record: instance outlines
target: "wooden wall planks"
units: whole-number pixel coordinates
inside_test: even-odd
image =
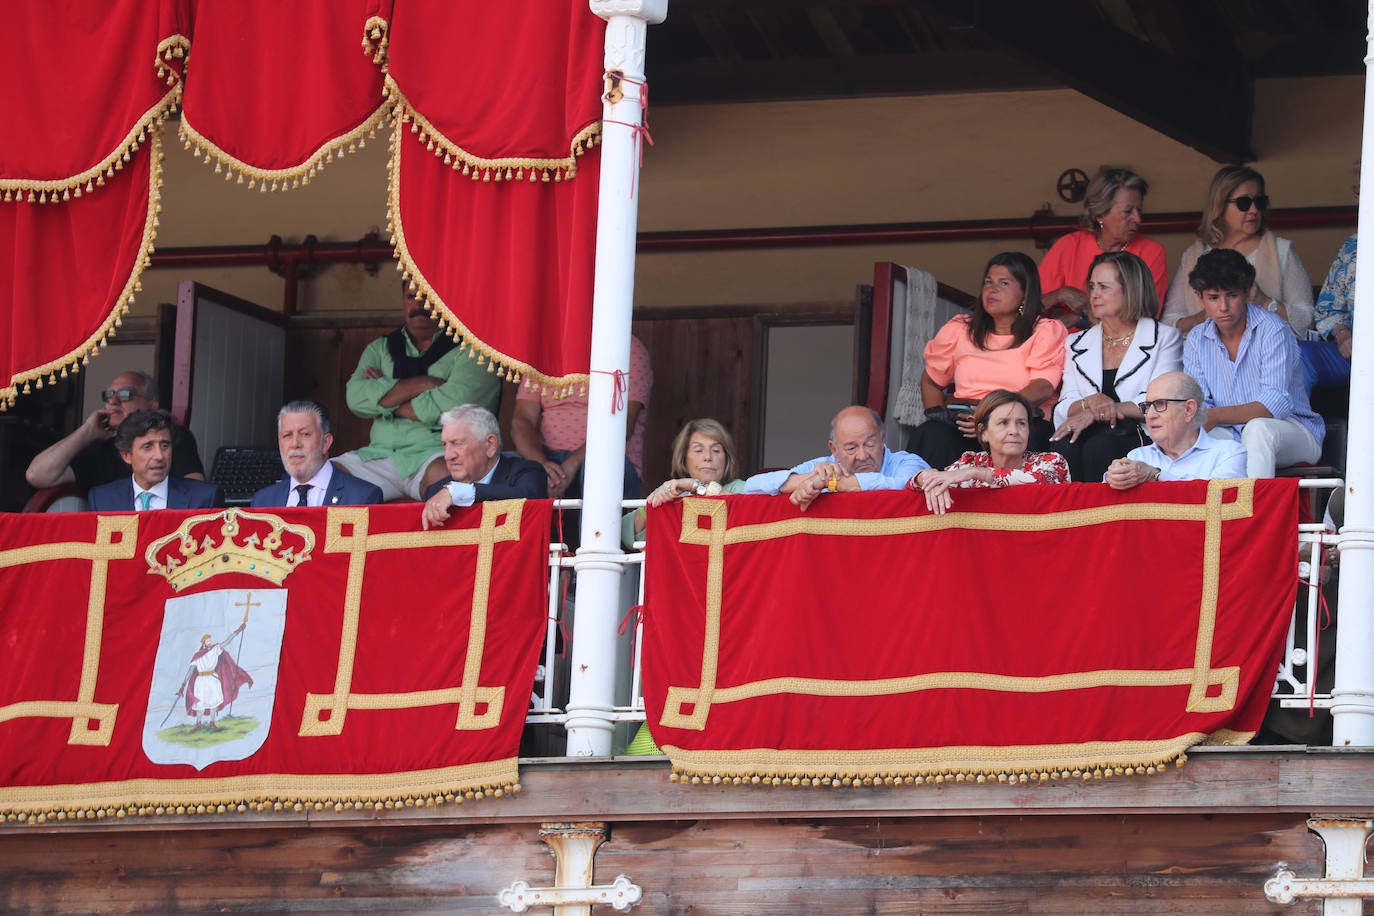
[[[1305,875],[1321,874],[1322,847],[1298,815],[1212,815],[1103,815],[649,821],[613,824],[611,839],[596,856],[596,881],[605,883],[621,872],[645,889],[641,914],[834,914],[992,912],[1059,913],[1317,913],[1317,903],[1278,908],[1265,901],[1261,885],[1281,859]],[[534,824],[489,824],[158,830],[0,836],[0,910],[6,913],[74,912],[129,913],[170,912],[500,912],[494,896],[516,880],[552,885],[554,863]]]

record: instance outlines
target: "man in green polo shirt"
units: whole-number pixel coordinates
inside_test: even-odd
[[[334,458],[336,466],[381,488],[385,501],[406,497],[418,500],[428,487],[446,476],[438,419],[445,410],[466,403],[480,404],[495,413],[499,410],[502,381],[440,330],[438,323],[403,283],[403,326],[367,346],[346,386],[347,404],[355,415],[372,420],[369,445]]]

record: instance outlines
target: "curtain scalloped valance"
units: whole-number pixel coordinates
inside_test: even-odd
[[[492,6],[432,0],[304,0],[296,4],[219,3],[202,0],[124,0],[74,9],[28,0],[8,17],[15,40],[3,65],[12,84],[30,87],[11,107],[10,129],[0,140],[0,231],[4,320],[10,333],[0,366],[0,409],[33,384],[74,369],[102,344],[128,307],[156,235],[161,122],[182,102],[181,140],[225,178],[258,190],[286,189],[309,181],[328,160],[366,142],[384,118],[392,120],[389,219],[403,272],[456,337],[502,376],[561,386],[584,380],[589,353],[604,23],[580,0],[513,0]]]
[[[378,8],[375,0],[297,0],[286,4],[270,0],[249,0],[233,3],[198,3],[190,36],[193,58],[182,106],[181,139],[228,180],[236,177],[263,190],[308,182],[333,157],[350,151],[373,136],[385,113],[381,71],[360,45],[365,25]]]

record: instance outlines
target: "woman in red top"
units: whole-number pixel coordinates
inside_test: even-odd
[[[1031,405],[1021,394],[998,389],[979,402],[973,418],[979,441],[986,447],[986,451],[969,451],[943,471],[929,469],[921,471],[907,483],[910,488],[924,493],[928,509],[935,514],[943,514],[951,505],[950,488],[990,487],[997,488],[1028,483],[1066,483],[1070,481],[1069,469],[1063,457],[1057,453],[1028,451]]]
[[[1084,228],[1061,237],[1051,248],[1042,261],[1039,272],[1046,314],[1059,317],[1073,327],[1091,316],[1085,284],[1092,260],[1104,252],[1127,251],[1139,257],[1148,266],[1153,278],[1158,300],[1163,303],[1168,286],[1166,251],[1161,244],[1139,233],[1144,198],[1149,186],[1142,177],[1126,169],[1104,168],[1095,175],[1087,187],[1081,221]]]

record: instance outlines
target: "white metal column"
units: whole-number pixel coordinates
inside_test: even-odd
[[[1361,168],[1362,194],[1358,210],[1360,244],[1357,251],[1352,363],[1346,468],[1345,523],[1340,533],[1340,559],[1339,618],[1332,707],[1335,746],[1374,746],[1374,412],[1369,409],[1374,400],[1374,281],[1374,254],[1374,134],[1374,15],[1374,0],[1370,0]]]
[[[607,21],[604,68],[623,77],[603,95],[603,115],[588,416],[580,545],[575,562],[577,581],[567,725],[569,756],[609,756],[614,724],[615,643],[622,564],[619,540],[626,432],[625,402],[616,398],[616,379],[628,371],[637,227],[638,181],[647,25],[665,20],[668,0],[589,0],[592,11]]]

